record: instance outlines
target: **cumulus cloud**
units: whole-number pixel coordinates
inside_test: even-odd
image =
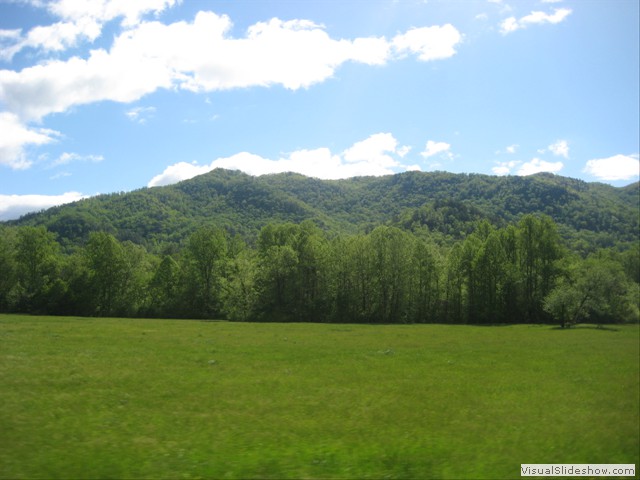
[[[404,158],[412,149],[412,147],[410,146],[401,146],[403,147],[399,147],[396,152],[401,158]]]
[[[0,221],[15,219],[27,213],[49,208],[55,206],[73,202],[88,197],[78,192],[69,192],[59,195],[0,195]]]
[[[561,156],[565,158],[569,158],[569,148],[567,140],[558,140],[553,145],[549,145],[548,149],[556,156]]]
[[[207,165],[201,166],[196,164],[184,162],[179,162],[169,166],[160,174],[155,176],[149,181],[148,186],[151,187],[171,184],[186,180],[205,173],[214,169]]]
[[[640,167],[639,155],[625,155],[619,154],[611,157],[599,159],[593,159],[588,161],[583,171],[600,180],[611,181],[631,180],[639,177]]]
[[[389,133],[379,133],[373,135],[366,139],[355,144],[343,153],[343,158],[347,163],[354,164],[365,162],[372,165],[376,165],[382,168],[388,168],[398,166],[398,162],[388,153],[395,153],[397,148],[397,140]]]
[[[567,8],[560,8],[558,9],[554,9],[554,12],[550,14],[540,11],[533,11],[528,15],[524,16],[519,19],[515,17],[510,17],[506,19],[501,23],[500,28],[501,33],[505,35],[520,29],[524,29],[530,25],[550,23],[548,24],[556,24],[561,22],[567,18],[572,12],[572,10]]]
[[[8,70],[0,70],[0,100],[23,121],[38,121],[48,114],[65,111],[73,106],[105,100],[124,102],[131,102],[162,87],[170,87],[172,78],[163,61],[151,56],[138,55],[132,51],[127,51],[126,46],[116,44],[110,54],[103,50],[93,50],[87,60],[75,57],[65,61],[54,61],[26,68],[19,72]]]
[[[326,179],[346,178],[356,176],[377,176],[395,173],[396,169],[407,170],[420,169],[417,165],[403,166],[396,157],[401,158],[407,147],[398,147],[398,141],[389,133],[378,133],[356,143],[339,154],[332,153],[329,148],[305,149],[296,151],[277,159],[269,159],[247,152],[242,152],[229,157],[219,158],[206,165],[199,165],[182,162],[169,166],[161,173],[149,180],[148,187],[172,184],[207,172],[219,168],[240,170],[251,175],[260,175],[272,173],[295,172],[312,177]]]
[[[51,113],[62,112],[74,106],[106,100],[129,103],[161,88],[179,88],[198,92],[247,87],[279,85],[292,90],[308,87],[331,77],[339,66],[348,61],[378,66],[411,53],[424,61],[441,59],[453,55],[461,36],[454,26],[448,25],[413,29],[388,41],[384,38],[332,39],[323,27],[307,20],[284,21],[276,18],[251,25],[244,37],[235,38],[230,35],[232,24],[229,16],[200,11],[191,22],[181,21],[166,25],[156,21],[140,23],[118,35],[109,50],[100,49],[92,50],[87,58],[73,57],[66,60],[53,60],[18,71],[0,70],[0,101],[25,121],[37,121]]]
[[[515,172],[516,175],[522,176],[526,176],[542,172],[558,173],[565,165],[561,162],[550,162],[542,160],[538,158],[535,158],[528,162],[516,161],[518,160],[503,162],[496,162],[496,166],[491,169],[493,173],[500,176],[509,175]]]
[[[492,172],[496,175],[502,176],[511,174],[514,168],[522,162],[518,161],[509,161],[507,162],[496,162],[496,166],[492,168]]]
[[[122,18],[122,26],[131,27],[139,23],[144,15],[151,13],[158,14],[164,10],[173,6],[177,0],[139,0],[135,1],[109,0],[94,0],[88,1],[66,0],[57,0],[49,2],[31,2],[31,6],[44,8],[52,15],[61,20],[50,25],[42,26],[36,26],[23,35],[21,30],[0,31],[0,40],[5,45],[0,51],[0,57],[10,61],[17,53],[26,48],[32,48],[46,52],[61,51],[77,45],[79,41],[86,41],[93,42],[100,36],[105,23],[117,18]]]
[[[443,26],[438,26],[415,28],[411,29],[405,33],[398,35],[393,39],[392,44],[398,54],[412,53],[417,54],[419,59],[423,61],[427,61],[448,58],[456,54],[455,48],[462,40],[462,36],[458,30],[451,24],[447,24]]]
[[[333,40],[322,27],[306,20],[295,20],[285,21],[275,18],[267,22],[260,22],[250,27],[245,38],[231,38],[228,34],[231,24],[228,17],[209,12],[199,12],[192,25],[176,24],[166,27],[158,25],[140,30],[140,35],[156,37],[153,29],[169,28],[168,36],[161,36],[153,41],[162,43],[158,47],[158,55],[169,55],[170,65],[179,72],[176,78],[181,88],[197,91],[207,91],[240,87],[280,85],[292,90],[308,87],[331,77],[338,66],[349,61],[371,65],[383,65],[389,57],[389,46],[383,38],[357,38],[353,40]]]
[[[32,163],[27,157],[25,150],[28,146],[34,145],[35,146],[47,144],[53,142],[60,133],[52,130],[40,128],[29,128],[22,124],[16,115],[8,112],[0,112],[0,150],[0,165],[4,165],[14,169],[25,169],[30,167]]]
[[[443,142],[437,142],[430,140],[426,143],[425,150],[421,154],[424,158],[428,158],[440,154],[444,154],[447,158],[451,159],[452,157],[450,150],[451,145],[447,143]]]
[[[232,22],[228,16],[206,11],[199,11],[192,21],[180,21],[168,24],[142,19],[146,14],[157,14],[174,5],[179,0],[98,0],[94,1],[60,0],[47,3],[34,0],[33,5],[46,9],[60,20],[52,25],[36,27],[23,35],[20,30],[0,30],[0,48],[10,57],[27,46],[47,51],[65,50],[81,39],[92,41],[100,36],[104,23],[121,17],[123,29],[114,38],[111,47],[92,50],[83,57],[55,58],[18,70],[0,69],[0,102],[5,110],[0,119],[0,125],[10,124],[14,135],[3,135],[0,141],[0,163],[15,168],[27,168],[33,163],[25,156],[25,146],[50,143],[58,132],[29,126],[50,114],[65,112],[74,107],[104,101],[131,103],[160,89],[180,89],[198,92],[205,92],[237,88],[279,86],[292,90],[306,88],[332,77],[346,61],[376,66],[414,54],[421,61],[439,60],[454,55],[463,36],[451,25],[414,28],[389,40],[382,37],[365,37],[350,39],[333,39],[323,26],[307,20],[281,20],[277,18],[251,25],[243,36],[231,36]],[[153,113],[152,107],[135,107],[125,113],[133,122],[144,123]],[[383,154],[379,168],[387,168]],[[401,158],[408,150],[397,151]]]
[[[47,9],[52,13],[66,20],[74,20],[86,18],[92,18],[104,22],[120,17],[123,17],[123,26],[131,26],[136,24],[140,21],[142,16],[152,13],[156,15],[180,2],[180,0],[137,0],[133,2],[128,0],[93,0],[89,1],[67,0],[57,0],[47,4]]]
[[[560,171],[565,165],[561,162],[550,162],[546,161],[536,158],[535,158],[528,162],[524,163],[518,170],[517,174],[521,176],[526,176],[531,175],[536,173],[545,172],[556,173]]]

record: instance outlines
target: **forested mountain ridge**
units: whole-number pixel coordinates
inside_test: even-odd
[[[292,174],[252,177],[236,171],[218,170],[174,185],[96,197],[27,216],[0,227],[0,312],[46,313],[60,315],[201,318],[224,318],[233,320],[394,323],[535,323],[555,321],[566,327],[587,319],[600,323],[637,322],[640,317],[640,243],[638,239],[638,183],[621,189],[544,174],[521,178],[410,172],[391,176],[325,181]]]
[[[130,192],[102,195],[25,216],[8,224],[23,226],[42,226],[55,233],[62,244],[83,244],[91,231],[106,231],[121,240],[129,240],[153,249],[160,245],[179,244],[203,224],[219,226],[250,241],[256,238],[261,228],[270,223],[312,220],[326,231],[340,234],[368,231],[381,224],[393,225],[408,230],[427,229],[442,240],[462,238],[471,231],[477,220],[486,219],[498,227],[510,223],[529,213],[549,215],[558,225],[560,233],[573,248],[580,251],[634,241],[638,239],[640,190],[638,182],[621,188],[548,174],[539,174],[526,177],[500,177],[477,174],[456,174],[444,172],[411,172],[379,177],[360,177],[341,180],[321,180],[292,173],[267,175],[255,177],[236,171],[217,169],[206,174],[170,186],[146,188]]]

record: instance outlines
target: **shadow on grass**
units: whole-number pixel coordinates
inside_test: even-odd
[[[564,327],[558,326],[552,327],[552,330],[566,330],[566,331],[586,329],[595,330],[609,331],[616,332],[621,330],[612,326],[596,325],[575,325],[570,327]]]

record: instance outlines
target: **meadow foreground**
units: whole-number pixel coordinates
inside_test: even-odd
[[[523,325],[496,327],[426,325],[271,324],[0,315],[0,478],[518,478],[521,463],[639,463],[639,325],[561,330],[550,326]]]

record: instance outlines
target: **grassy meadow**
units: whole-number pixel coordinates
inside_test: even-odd
[[[639,463],[639,327],[635,325],[600,329],[583,326],[565,331],[549,326],[501,326],[278,324],[19,316],[0,314],[0,478],[518,478],[521,463]]]

